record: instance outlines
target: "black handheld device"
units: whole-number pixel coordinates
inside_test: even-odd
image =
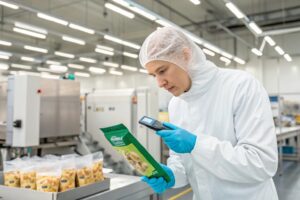
[[[155,131],[164,130],[170,130],[170,129],[164,126],[163,125],[160,121],[154,119],[147,116],[143,116],[139,121],[139,123]]]

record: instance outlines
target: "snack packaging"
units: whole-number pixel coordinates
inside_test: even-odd
[[[106,138],[110,143],[118,152],[122,154],[131,165],[133,167],[141,174],[150,178],[155,177],[163,177],[168,183],[170,180],[170,178],[160,165],[128,130],[125,125],[121,124],[101,129],[104,134]]]
[[[76,163],[76,178],[77,186],[79,186],[79,187],[93,183],[94,183],[93,171],[92,164],[92,159],[93,159],[91,154],[89,154],[81,157],[77,157],[75,161]]]
[[[96,152],[92,154],[93,158],[93,172],[94,182],[102,181],[104,180],[103,169],[103,155],[101,151],[97,152]]]

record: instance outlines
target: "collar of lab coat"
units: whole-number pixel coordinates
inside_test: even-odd
[[[190,71],[189,76],[190,74],[192,84],[190,89],[186,92],[180,95],[179,98],[185,101],[190,101],[190,100],[195,98],[195,95],[200,95],[200,96],[204,95],[206,91],[210,88],[213,83],[216,76],[219,70],[214,63],[211,62],[206,60],[205,63],[200,63],[198,68],[197,66],[196,70]]]

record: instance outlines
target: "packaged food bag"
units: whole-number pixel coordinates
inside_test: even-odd
[[[94,182],[102,181],[104,180],[103,169],[103,154],[100,150],[99,152],[96,152],[92,154],[93,158],[93,172]]]
[[[29,189],[36,190],[36,168],[37,162],[35,162],[31,160],[25,160],[24,163],[20,169],[20,187],[23,188]]]
[[[76,157],[76,161],[75,159],[76,165],[76,178],[77,186],[79,186],[79,187],[93,183],[94,183],[93,171],[92,164],[93,159],[91,154],[86,155],[81,157]]]
[[[3,168],[4,176],[4,184],[5,186],[14,187],[20,187],[20,176],[19,169],[21,166],[21,162],[23,162],[19,159],[15,159],[15,160],[8,161],[4,161],[4,170]]]
[[[75,157],[70,157],[64,158],[62,157],[60,161],[61,169],[61,175],[60,180],[59,191],[62,192],[67,190],[72,189],[76,187],[75,183],[76,173]]]
[[[58,192],[60,179],[61,171],[59,163],[57,162],[43,161],[45,162],[41,163],[37,169],[36,181],[37,191],[48,192]]]
[[[150,178],[155,177],[163,177],[168,183],[170,180],[170,178],[160,165],[148,152],[139,142],[129,131],[124,124],[119,124],[117,125],[100,129],[104,134],[106,138],[117,151],[122,154],[131,165],[141,174]]]

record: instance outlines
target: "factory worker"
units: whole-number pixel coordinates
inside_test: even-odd
[[[173,95],[168,107],[170,122],[163,124],[171,129],[156,132],[170,149],[170,156],[167,162],[167,166],[162,165],[171,178],[171,182],[167,182],[162,178],[152,178],[142,177],[142,180],[149,184],[158,194],[169,188],[177,188],[190,184],[194,194],[194,199],[200,200],[278,200],[276,189],[272,179],[277,169],[278,158],[276,138],[270,105],[267,93],[259,82],[253,77],[247,73],[242,71],[216,67],[212,62],[208,61],[200,48],[181,31],[170,27],[165,27],[155,31],[147,37],[142,46],[139,57],[142,66],[146,68],[149,74],[155,77],[159,86],[165,89]]]

